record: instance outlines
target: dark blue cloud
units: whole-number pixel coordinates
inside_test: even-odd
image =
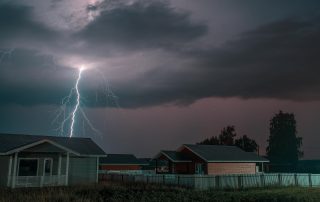
[[[205,24],[193,23],[190,18],[190,14],[185,12],[178,12],[169,6],[169,4],[157,2],[147,3],[138,2],[131,5],[127,5],[109,10],[102,10],[97,18],[82,30],[76,34],[77,37],[83,40],[91,47],[96,49],[102,46],[102,48],[115,47],[121,48],[125,50],[147,48],[163,48],[167,49],[173,46],[180,46],[186,43],[188,43],[206,34],[208,29]],[[89,7],[90,10],[97,10],[99,6]]]
[[[33,19],[32,13],[33,9],[32,7],[0,2],[0,46],[10,46],[14,43],[16,45],[20,43],[27,44],[51,41],[56,39],[58,35],[57,32],[49,28],[45,25],[38,22]]]
[[[107,52],[116,49],[128,53],[161,49],[167,53],[178,56],[167,65],[175,67],[179,61],[186,61],[179,71],[174,68],[164,67],[161,63],[162,58],[154,59],[155,67],[146,72],[139,74],[136,78],[118,81],[113,85],[122,107],[140,107],[158,105],[169,103],[188,104],[205,97],[273,98],[278,99],[301,100],[320,100],[319,60],[318,56],[320,41],[320,25],[319,17],[311,17],[301,16],[284,19],[265,24],[238,35],[219,47],[200,48],[192,45],[196,40],[208,34],[206,25],[192,22],[188,13],[178,12],[165,3],[152,3],[144,4],[140,2],[132,4],[105,10],[97,5],[94,10],[100,10],[100,15],[94,20],[82,29],[74,33],[71,38],[60,38],[59,33],[48,28],[32,19],[32,8],[8,4],[0,4],[0,25],[6,29],[0,33],[0,44],[9,41],[22,40],[34,43],[41,41],[45,44],[56,40],[63,41],[64,46],[54,46],[55,51],[65,53],[66,57],[74,51],[86,55],[97,55],[96,60],[103,59],[109,56]],[[12,104],[31,105],[52,104],[59,105],[61,98],[67,95],[74,82],[77,71],[55,64],[50,54],[38,50],[22,49],[18,48],[10,57],[6,57],[0,65],[0,104]],[[93,107],[110,105],[103,98],[105,91],[97,89],[96,78],[88,73],[86,80],[81,83],[81,89],[87,105]],[[85,47],[74,48],[78,42],[86,43]],[[127,71],[134,71],[129,64]],[[190,45],[186,51],[186,44]]]

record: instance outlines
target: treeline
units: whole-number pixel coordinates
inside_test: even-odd
[[[267,141],[268,145],[266,149],[266,154],[269,160],[273,163],[296,163],[299,158],[303,156],[303,151],[301,150],[302,142],[302,137],[297,137],[296,122],[295,117],[293,113],[285,113],[279,110],[279,113],[275,114],[270,121],[270,126],[269,128],[270,132],[269,137]],[[236,146],[242,149],[247,152],[259,152],[259,146],[255,140],[250,138],[245,134],[237,138],[237,134],[235,128],[232,124],[231,126],[227,126],[222,129],[219,135],[210,137],[205,139],[197,144],[215,145],[223,145]]]

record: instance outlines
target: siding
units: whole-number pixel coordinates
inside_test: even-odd
[[[70,157],[69,170],[69,185],[81,184],[88,183],[95,183],[97,178],[97,158],[95,157],[83,157],[85,158],[77,157]]]
[[[9,161],[10,157],[8,156],[0,156],[0,186],[7,186],[7,180]]]
[[[256,172],[256,164],[254,163],[208,163],[208,174],[214,175],[231,174],[255,174]]]
[[[174,169],[175,173],[182,174],[189,174],[190,172],[190,168],[192,167],[192,163],[175,163],[174,165]]]
[[[141,168],[141,166],[137,165],[101,165],[100,168],[100,170],[140,170]]]

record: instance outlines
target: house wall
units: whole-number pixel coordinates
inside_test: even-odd
[[[139,165],[100,165],[100,170],[113,170],[118,171],[122,170],[120,171],[125,170],[140,170],[141,168],[141,166]]]
[[[8,156],[0,156],[0,186],[6,186],[7,184],[8,176],[9,162],[10,157]]]
[[[191,163],[183,162],[176,162],[174,163],[164,155],[162,154],[157,158],[160,160],[164,160],[168,161],[169,171],[170,172],[174,171],[174,173],[179,174],[193,174],[194,172],[194,163],[190,162]]]
[[[166,161],[167,163],[168,164],[163,166],[163,167],[168,169],[169,170],[165,170],[167,169],[160,171],[159,170],[157,171],[167,173],[167,172],[171,173],[172,171],[172,167],[171,169],[172,163],[173,162],[164,155],[162,154],[158,157],[157,161],[158,160]],[[161,168],[160,167],[159,165],[155,165],[157,166],[157,169]]]
[[[69,185],[95,183],[97,178],[97,167],[98,169],[97,161],[97,157],[70,157],[69,168]]]
[[[202,159],[196,155],[188,149],[184,147],[185,148],[182,148],[180,152],[184,153],[192,159],[192,163],[189,164],[190,168],[189,169],[189,174],[195,174],[195,167],[197,163],[203,164],[204,169],[204,173],[206,174],[208,173],[207,169],[206,162]]]
[[[207,166],[208,174],[216,175],[229,174],[255,174],[256,172],[256,163],[208,163]]]
[[[192,163],[175,163],[174,166],[175,173],[180,174],[189,174],[190,172],[190,168],[192,167]]]

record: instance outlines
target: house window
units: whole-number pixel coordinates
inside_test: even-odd
[[[19,162],[19,170],[18,175],[21,176],[37,176],[38,166],[38,159],[20,159]]]

